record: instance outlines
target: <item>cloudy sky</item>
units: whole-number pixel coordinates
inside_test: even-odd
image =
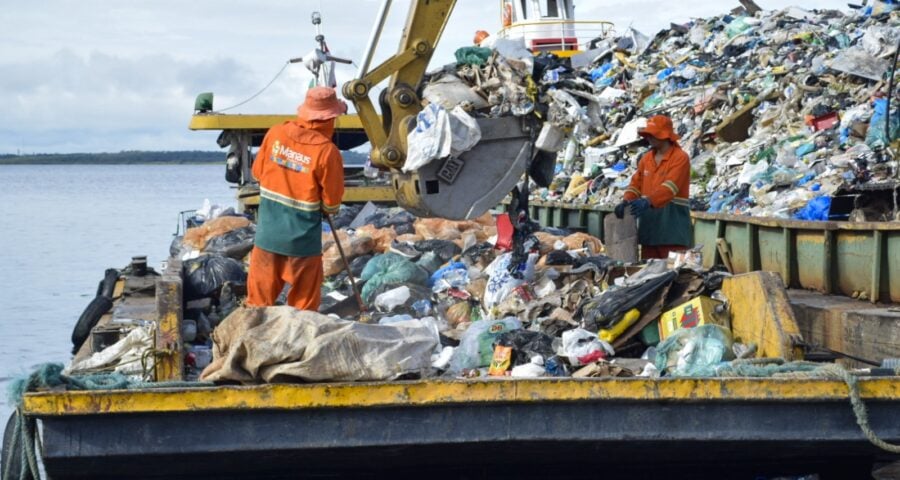
[[[304,55],[314,47],[310,12],[321,11],[326,39],[335,55],[360,60],[380,0],[271,0],[264,2],[229,0],[130,0],[44,0],[37,2],[18,2],[0,10],[0,127],[0,153],[56,153],[137,150],[215,150],[215,132],[190,132],[187,127],[197,92],[214,91],[217,110],[235,104],[261,89],[290,58]],[[608,19],[622,29],[630,25],[650,35],[672,22],[687,22],[693,17],[711,16],[738,5],[738,1],[584,0],[575,2],[577,19]],[[469,44],[476,29],[499,30],[499,2],[487,0],[459,0],[432,64],[449,63],[456,47]],[[289,113],[295,110],[311,77],[300,64],[290,65],[264,94],[230,113]],[[410,0],[395,0],[375,62],[387,57],[396,48]],[[781,8],[792,4],[807,8],[846,8],[846,0],[756,0],[764,8]],[[339,83],[353,77],[356,68],[348,66],[338,68]]]

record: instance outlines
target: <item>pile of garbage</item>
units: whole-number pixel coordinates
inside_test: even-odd
[[[675,369],[677,352],[683,348],[683,341],[669,340],[662,351],[674,359],[658,365],[656,347],[662,339],[671,339],[676,328],[659,328],[664,313],[701,298],[708,302],[706,318],[695,317],[693,325],[712,324],[711,330],[697,330],[695,335],[715,336],[723,354],[716,362],[734,358],[726,320],[715,311],[724,311],[720,288],[724,273],[701,271],[699,253],[691,252],[643,266],[627,266],[606,256],[601,240],[586,234],[547,227],[525,239],[525,260],[518,263],[494,216],[489,213],[473,221],[418,219],[398,208],[376,208],[370,204],[365,207],[344,207],[336,220],[338,234],[367,308],[366,321],[383,325],[404,325],[423,321],[438,333],[430,370],[417,374],[463,376],[509,375],[518,377],[569,376],[658,376],[663,373],[694,375],[706,368],[693,365]],[[342,302],[355,302],[341,259],[329,253],[335,246],[331,231],[323,234],[325,269],[336,273],[325,278],[322,312],[327,313]]]
[[[205,221],[175,243],[184,262],[186,291],[197,292],[186,297],[185,324],[186,363],[200,379],[249,383],[277,381],[382,380],[404,377],[449,377],[510,376],[516,377],[681,376],[712,375],[735,359],[754,355],[755,349],[732,338],[726,297],[720,292],[728,273],[702,270],[699,252],[691,251],[643,265],[629,265],[606,256],[601,240],[583,233],[545,227],[524,239],[524,261],[517,261],[505,230],[491,213],[470,222],[417,218],[402,209],[367,206],[344,206],[332,220],[337,232],[323,231],[323,265],[326,272],[320,312],[300,312],[288,307],[253,308],[239,307],[244,278],[221,265],[231,260],[246,269],[249,254],[238,260],[205,250],[224,248],[231,251],[247,239],[237,234],[249,230],[243,217],[228,215]],[[340,241],[366,310],[360,312],[335,237]],[[212,230],[202,249],[195,249],[187,240]]]
[[[847,13],[829,10],[809,11],[794,7],[782,10],[750,12],[740,8],[728,14],[674,26],[650,38],[630,28],[623,36],[594,41],[593,49],[566,59],[546,53],[532,57],[521,40],[488,37],[480,46],[457,50],[457,62],[431,74],[423,91],[431,117],[445,116],[452,135],[423,139],[419,131],[410,134],[409,143],[415,159],[412,169],[432,159],[471,147],[467,118],[519,115],[544,122],[537,148],[555,154],[557,161],[553,182],[532,191],[532,200],[605,208],[619,203],[644,147],[637,133],[648,117],[659,113],[672,117],[683,147],[692,159],[692,209],[710,212],[810,220],[846,219],[849,211],[829,212],[832,197],[859,190],[896,190],[897,164],[889,148],[900,132],[900,103],[888,88],[900,32],[900,18],[893,2],[877,1],[865,9]],[[852,218],[856,220],[891,220],[896,207],[890,204]]]

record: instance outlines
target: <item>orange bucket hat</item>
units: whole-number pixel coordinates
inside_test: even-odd
[[[675,133],[672,121],[669,117],[662,115],[658,115],[647,119],[647,126],[637,132],[642,136],[649,135],[661,140],[669,140],[673,142],[676,142],[681,138]]]
[[[338,99],[334,89],[327,87],[317,86],[308,90],[304,101],[297,109],[297,114],[300,119],[308,121],[318,121],[331,120],[347,112],[347,107],[346,103]]]
[[[473,39],[473,43],[477,45],[481,43],[484,39],[488,38],[490,35],[487,31],[481,30],[477,30],[479,31],[476,31]]]

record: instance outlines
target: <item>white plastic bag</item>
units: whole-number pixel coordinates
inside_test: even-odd
[[[406,285],[387,291],[377,296],[374,303],[377,309],[389,312],[399,306],[404,304],[410,297],[411,293],[408,287]]]
[[[417,116],[415,129],[408,134],[407,142],[408,142],[407,158],[402,170],[406,172],[415,171],[437,158],[445,157],[451,154],[452,136],[449,113],[438,104],[428,104]]]
[[[546,370],[544,366],[544,360],[541,355],[537,355],[532,357],[529,363],[513,367],[511,373],[511,377],[524,378],[535,378],[543,376],[546,374]]]
[[[450,113],[449,117],[452,140],[451,143],[451,155],[457,157],[473,148],[480,140],[482,135],[480,128],[475,118],[471,117],[462,107],[456,106]]]
[[[563,332],[562,337],[562,355],[568,357],[569,361],[572,366],[581,366],[602,358],[607,358],[615,355],[615,351],[610,344],[599,339],[597,335],[583,329],[579,328]]]
[[[769,167],[768,163],[764,161],[760,161],[755,164],[746,163],[742,169],[740,174],[738,177],[738,185],[751,184],[756,177],[765,174]]]
[[[485,271],[488,277],[488,282],[486,287],[483,301],[486,308],[489,309],[499,304],[517,287],[523,284],[523,280],[514,278],[508,271],[508,267],[512,257],[512,253],[506,253],[499,256],[489,265]]]

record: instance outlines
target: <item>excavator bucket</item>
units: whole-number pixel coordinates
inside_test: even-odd
[[[481,141],[472,149],[456,158],[438,159],[411,173],[393,173],[393,183],[399,205],[419,217],[437,217],[456,220],[473,219],[496,207],[522,178],[533,150],[531,137],[520,118],[513,117],[477,119],[482,133]]]

